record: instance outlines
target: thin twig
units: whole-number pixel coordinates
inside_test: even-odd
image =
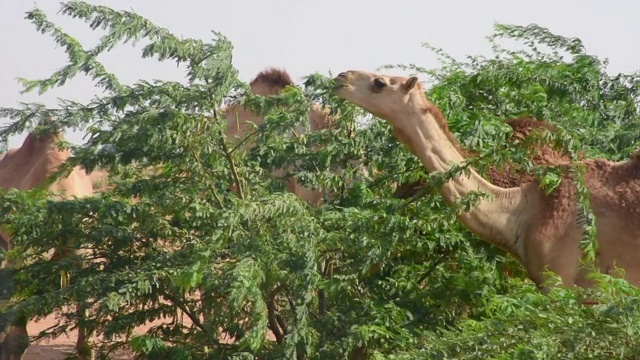
[[[226,138],[225,134],[220,129],[219,134],[224,154],[231,167],[232,173],[234,177],[234,181],[235,181],[237,185],[240,198],[244,200],[244,195],[243,191],[236,168],[228,148],[225,140]],[[208,92],[211,101],[215,100],[213,94],[210,92]],[[210,88],[210,82],[208,78],[204,78],[206,83]],[[218,118],[217,111],[213,110],[215,120]]]
[[[224,204],[215,187],[210,184],[209,183],[208,187],[212,192],[214,196],[214,197],[221,208],[223,209],[225,208]],[[204,165],[198,155],[194,153],[195,154],[192,154],[193,159],[204,169]]]
[[[224,154],[231,168],[232,174],[238,190],[239,197],[244,200],[245,198],[243,189],[238,172],[230,152],[226,143],[226,138],[221,129],[219,132],[220,140]]]
[[[322,289],[321,288],[318,292],[318,308],[319,314],[322,318],[322,316],[326,315],[326,295],[324,290]],[[329,267],[331,263],[329,259],[325,259],[324,266],[322,270],[322,276],[325,277],[329,274]]]
[[[287,300],[291,309],[292,313],[294,313],[294,315],[297,311],[297,307],[296,307],[294,302],[291,296],[288,291],[285,291],[286,297],[287,295]]]
[[[318,305],[320,318],[326,315],[326,295],[324,290],[320,289],[318,292],[318,300],[319,304]]]
[[[206,335],[210,335],[204,326],[196,315],[192,313],[190,309],[182,302],[177,300],[176,298],[166,292],[163,296],[173,303],[188,316],[195,326],[199,328]]]
[[[417,283],[418,285],[422,285],[422,284],[426,278],[430,276],[449,254],[451,252],[447,251],[446,251],[441,254],[441,255],[432,265],[418,280]]]
[[[276,311],[275,306],[275,302],[273,298],[269,298],[266,302],[268,313],[268,326],[274,334],[277,343],[281,345],[284,340],[284,337],[277,321],[275,313]]]
[[[286,335],[288,332],[288,328],[281,314],[277,313],[275,315],[277,323],[282,330],[284,335]]]

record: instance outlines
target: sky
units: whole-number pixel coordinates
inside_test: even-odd
[[[239,71],[241,80],[249,81],[263,69],[274,66],[286,69],[298,84],[305,76],[317,72],[327,75],[351,69],[373,71],[386,64],[415,64],[427,68],[438,67],[437,58],[420,44],[426,42],[460,59],[469,54],[491,54],[486,37],[491,34],[495,23],[526,25],[535,23],[563,36],[580,38],[590,53],[609,60],[609,73],[630,72],[640,69],[640,24],[637,20],[640,2],[632,0],[601,1],[591,0],[541,0],[531,1],[509,0],[451,0],[441,1],[417,0],[268,0],[128,0],[94,0],[88,2],[135,12],[181,37],[212,40],[211,30],[222,32],[234,45],[233,64]],[[38,102],[54,107],[58,98],[87,101],[97,93],[90,79],[82,77],[39,96],[37,92],[21,95],[17,78],[41,79],[67,64],[63,48],[58,48],[51,37],[39,33],[25,17],[25,12],[37,7],[43,10],[48,17],[88,48],[96,44],[101,33],[92,32],[84,22],[58,14],[59,1],[49,0],[30,1],[0,0],[0,107],[17,107],[20,102]],[[116,74],[123,82],[131,84],[140,79],[182,80],[185,74],[171,62],[161,63],[152,59],[141,59],[141,46],[123,45],[100,57],[107,70]],[[65,137],[75,143],[82,143],[82,133],[68,133]],[[10,139],[9,147],[20,146],[25,134]],[[7,124],[8,119],[0,119],[0,125]]]

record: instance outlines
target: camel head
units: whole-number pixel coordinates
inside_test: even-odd
[[[406,113],[408,106],[413,103],[420,104],[424,103],[424,95],[422,91],[422,87],[415,76],[411,77],[389,76],[364,71],[350,70],[339,74],[335,79],[337,85],[334,90],[337,95],[349,101],[366,110],[374,115],[395,123],[398,114]]]
[[[378,117],[389,121],[393,128],[394,133],[409,149],[415,153],[415,149],[419,146],[418,142],[424,143],[424,139],[420,139],[416,137],[433,126],[446,127],[446,122],[437,108],[426,99],[422,86],[418,81],[417,77],[388,76],[364,71],[350,70],[339,74],[334,80],[336,84],[334,91],[338,96],[351,102]],[[427,112],[435,116],[430,118],[433,122],[428,121],[420,124],[416,119],[422,118]]]

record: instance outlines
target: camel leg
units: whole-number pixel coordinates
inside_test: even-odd
[[[5,263],[0,270],[0,310],[4,303],[4,302],[8,301],[11,297],[14,291],[13,286],[11,270],[7,268]],[[0,346],[4,340],[9,330],[11,323],[11,318],[9,314],[0,311]],[[1,348],[0,353],[1,355]]]
[[[0,313],[0,360],[4,360],[6,352],[5,349],[5,341],[10,330],[11,323],[9,315],[5,313]]]
[[[29,338],[26,327],[30,317],[23,313],[15,314],[3,312],[0,315],[0,360],[21,360],[29,345]],[[5,265],[0,271],[0,302],[8,301],[12,297],[15,290],[13,284],[13,278],[12,269]]]
[[[88,316],[88,310],[85,302],[81,300],[76,304],[76,312],[78,319],[78,335],[76,343],[76,352],[79,360],[93,360],[95,357],[95,352],[92,341],[93,331],[92,329],[88,328],[84,325]],[[81,255],[78,251],[70,247],[55,248],[51,260],[53,261]],[[82,268],[82,261],[80,261],[76,265]]]
[[[10,299],[14,291],[11,271],[8,267],[9,265],[7,260],[3,257],[0,266],[0,310],[4,302]],[[0,311],[0,360],[4,359],[4,355],[3,347],[5,339],[10,330],[11,318],[9,314]],[[6,240],[4,232],[0,229],[0,248],[6,252],[10,246]]]
[[[0,345],[0,360],[21,360],[29,345],[29,338],[26,327],[29,320],[29,317],[22,313],[18,315],[11,325],[11,326],[3,341]]]
[[[0,315],[0,360],[18,360],[22,359],[29,345],[29,338],[27,330],[27,325],[29,321],[29,316],[23,312],[16,313],[2,312]],[[2,302],[7,301],[12,297],[15,290],[13,286],[13,276],[11,268],[4,268],[0,270],[0,290],[1,288],[0,298]]]
[[[76,343],[76,350],[79,360],[95,360],[95,352],[94,345],[92,340],[93,336],[93,331],[92,326],[88,326],[86,325],[89,314],[88,313],[87,302],[81,299],[76,304],[76,312],[78,319],[78,335]]]
[[[78,332],[78,336],[76,344],[76,349],[78,356],[79,360],[94,360],[95,356],[95,351],[93,346],[92,339],[93,331],[89,329],[82,325],[85,320],[88,316],[88,311],[82,302],[77,305],[77,314],[79,319]]]

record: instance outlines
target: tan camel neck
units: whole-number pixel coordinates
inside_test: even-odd
[[[459,219],[473,232],[484,240],[505,250],[522,259],[524,255],[521,241],[524,229],[527,200],[526,193],[520,188],[505,189],[492,185],[478,174],[474,169],[470,169],[470,174],[457,176],[444,184],[440,191],[442,195],[448,203],[452,204],[471,192],[478,191],[488,193],[490,197],[482,200],[469,212],[459,215]],[[436,116],[441,116],[437,109],[432,110],[426,109],[422,106],[415,106],[415,112],[396,119],[393,123],[400,124],[411,124],[411,131],[405,132],[398,128],[394,130],[396,134],[420,160],[429,172],[445,172],[449,170],[455,165],[460,165],[465,160],[458,150],[452,135],[446,128],[446,124],[443,118],[437,119]]]

